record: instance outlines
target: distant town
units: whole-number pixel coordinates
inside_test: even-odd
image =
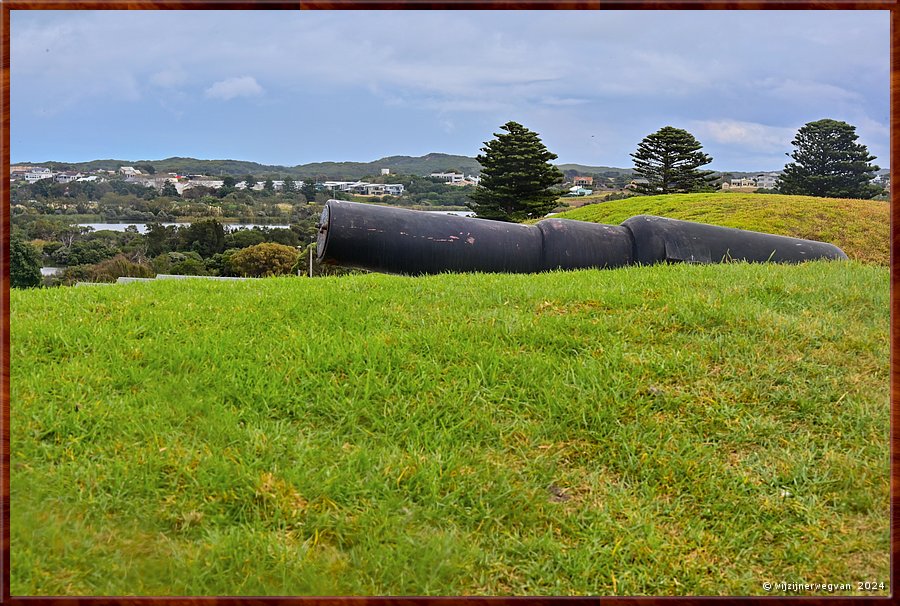
[[[133,166],[122,166],[117,169],[71,170],[54,171],[51,166],[31,165],[11,165],[10,170],[10,183],[23,182],[30,184],[47,179],[64,184],[75,182],[104,182],[110,179],[123,180],[128,183],[154,188],[161,193],[167,182],[172,185],[179,196],[192,189],[203,188],[218,190],[229,183],[222,177],[200,174],[181,174],[177,172],[168,172],[164,174],[152,173]],[[623,180],[621,176],[580,175],[567,170],[565,184],[567,190],[563,195],[567,197],[589,196],[598,191],[630,190],[647,181],[639,178]],[[403,183],[374,183],[358,179],[354,180],[324,180],[315,182],[316,191],[342,192],[360,196],[402,196],[407,189]],[[780,171],[753,174],[739,173],[738,177],[724,172],[718,185],[721,189],[747,192],[776,189]],[[478,186],[481,176],[459,172],[432,172],[424,176],[453,187]],[[252,183],[237,180],[233,185],[235,189],[261,191],[266,188],[266,180],[257,180]],[[873,181],[887,190],[890,186],[890,173],[883,172]],[[285,179],[271,179],[270,188],[278,193],[285,187]],[[390,168],[381,168],[379,174],[383,177],[392,175]],[[302,180],[292,182],[298,189],[306,183]]]

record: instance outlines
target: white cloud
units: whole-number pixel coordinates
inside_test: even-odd
[[[758,123],[725,119],[719,120],[693,121],[692,128],[700,140],[707,139],[723,145],[738,146],[755,151],[775,151],[788,149],[797,129],[789,127],[776,127]]]
[[[862,96],[858,92],[852,91],[836,85],[810,80],[767,78],[757,83],[763,90],[767,90],[776,97],[786,99],[794,102],[806,100],[812,101],[853,102],[861,100]]]
[[[562,107],[567,106],[572,106],[581,105],[589,103],[589,99],[551,96],[541,99],[541,103],[545,105]]]
[[[261,96],[264,92],[262,88],[252,76],[243,76],[241,77],[235,77],[216,82],[205,91],[205,95],[210,98],[228,100],[239,97],[252,97]]]
[[[169,89],[174,88],[186,83],[187,79],[187,75],[185,71],[179,68],[172,68],[159,71],[150,76],[150,82],[160,87]]]

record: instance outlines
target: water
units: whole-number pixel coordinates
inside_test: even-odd
[[[135,226],[141,234],[147,233],[147,223],[79,223],[78,227],[89,227],[96,231],[99,230],[108,230],[120,232],[124,232],[128,226]],[[234,223],[222,223],[226,231],[233,231],[241,228],[252,229],[253,227],[284,228],[289,228],[289,225],[281,224],[270,224]],[[160,223],[164,226],[189,226],[192,222],[180,222],[178,223]]]
[[[40,270],[42,276],[52,276],[61,273],[65,268],[49,267],[42,267]]]
[[[443,211],[437,210],[435,211],[425,211],[428,212],[433,212],[437,213],[457,216],[466,217],[474,217],[476,212],[470,211]]]
[[[132,225],[136,227],[139,233],[143,234],[147,233],[147,223],[124,223],[79,223],[78,227],[87,227],[91,228],[95,231],[102,230],[108,230],[120,232],[124,232],[126,228]],[[222,223],[226,231],[232,231],[242,228],[247,229],[251,229],[255,227],[266,228],[288,228],[291,226],[284,224],[265,224],[243,223]],[[430,212],[465,217],[472,217],[476,214],[471,211],[451,211],[435,210]],[[160,224],[164,226],[189,226],[191,222],[169,222]]]

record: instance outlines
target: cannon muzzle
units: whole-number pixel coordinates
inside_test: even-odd
[[[558,269],[611,268],[633,264],[650,264],[664,262],[712,263],[733,260],[792,263],[816,259],[848,259],[838,247],[827,243],[645,215],[631,217],[618,226],[551,218],[527,225],[335,200],[328,200],[318,223],[318,258],[320,262],[387,273],[415,275],[449,272],[488,272],[533,273]]]

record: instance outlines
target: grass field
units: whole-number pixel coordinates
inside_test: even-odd
[[[474,594],[767,595],[763,582],[852,582],[889,582],[889,508],[888,269],[855,261],[801,265],[680,265],[531,275],[446,275],[415,279],[377,275],[315,279],[282,278],[234,283],[175,281],[11,292],[11,594],[279,595],[283,594],[444,595]]]
[[[556,217],[612,224],[617,224],[635,215],[647,214],[829,242],[842,248],[851,259],[888,266],[890,259],[890,204],[885,201],[860,200],[765,194],[718,192],[714,193],[649,196],[638,196],[623,200],[594,204],[561,213]]]

